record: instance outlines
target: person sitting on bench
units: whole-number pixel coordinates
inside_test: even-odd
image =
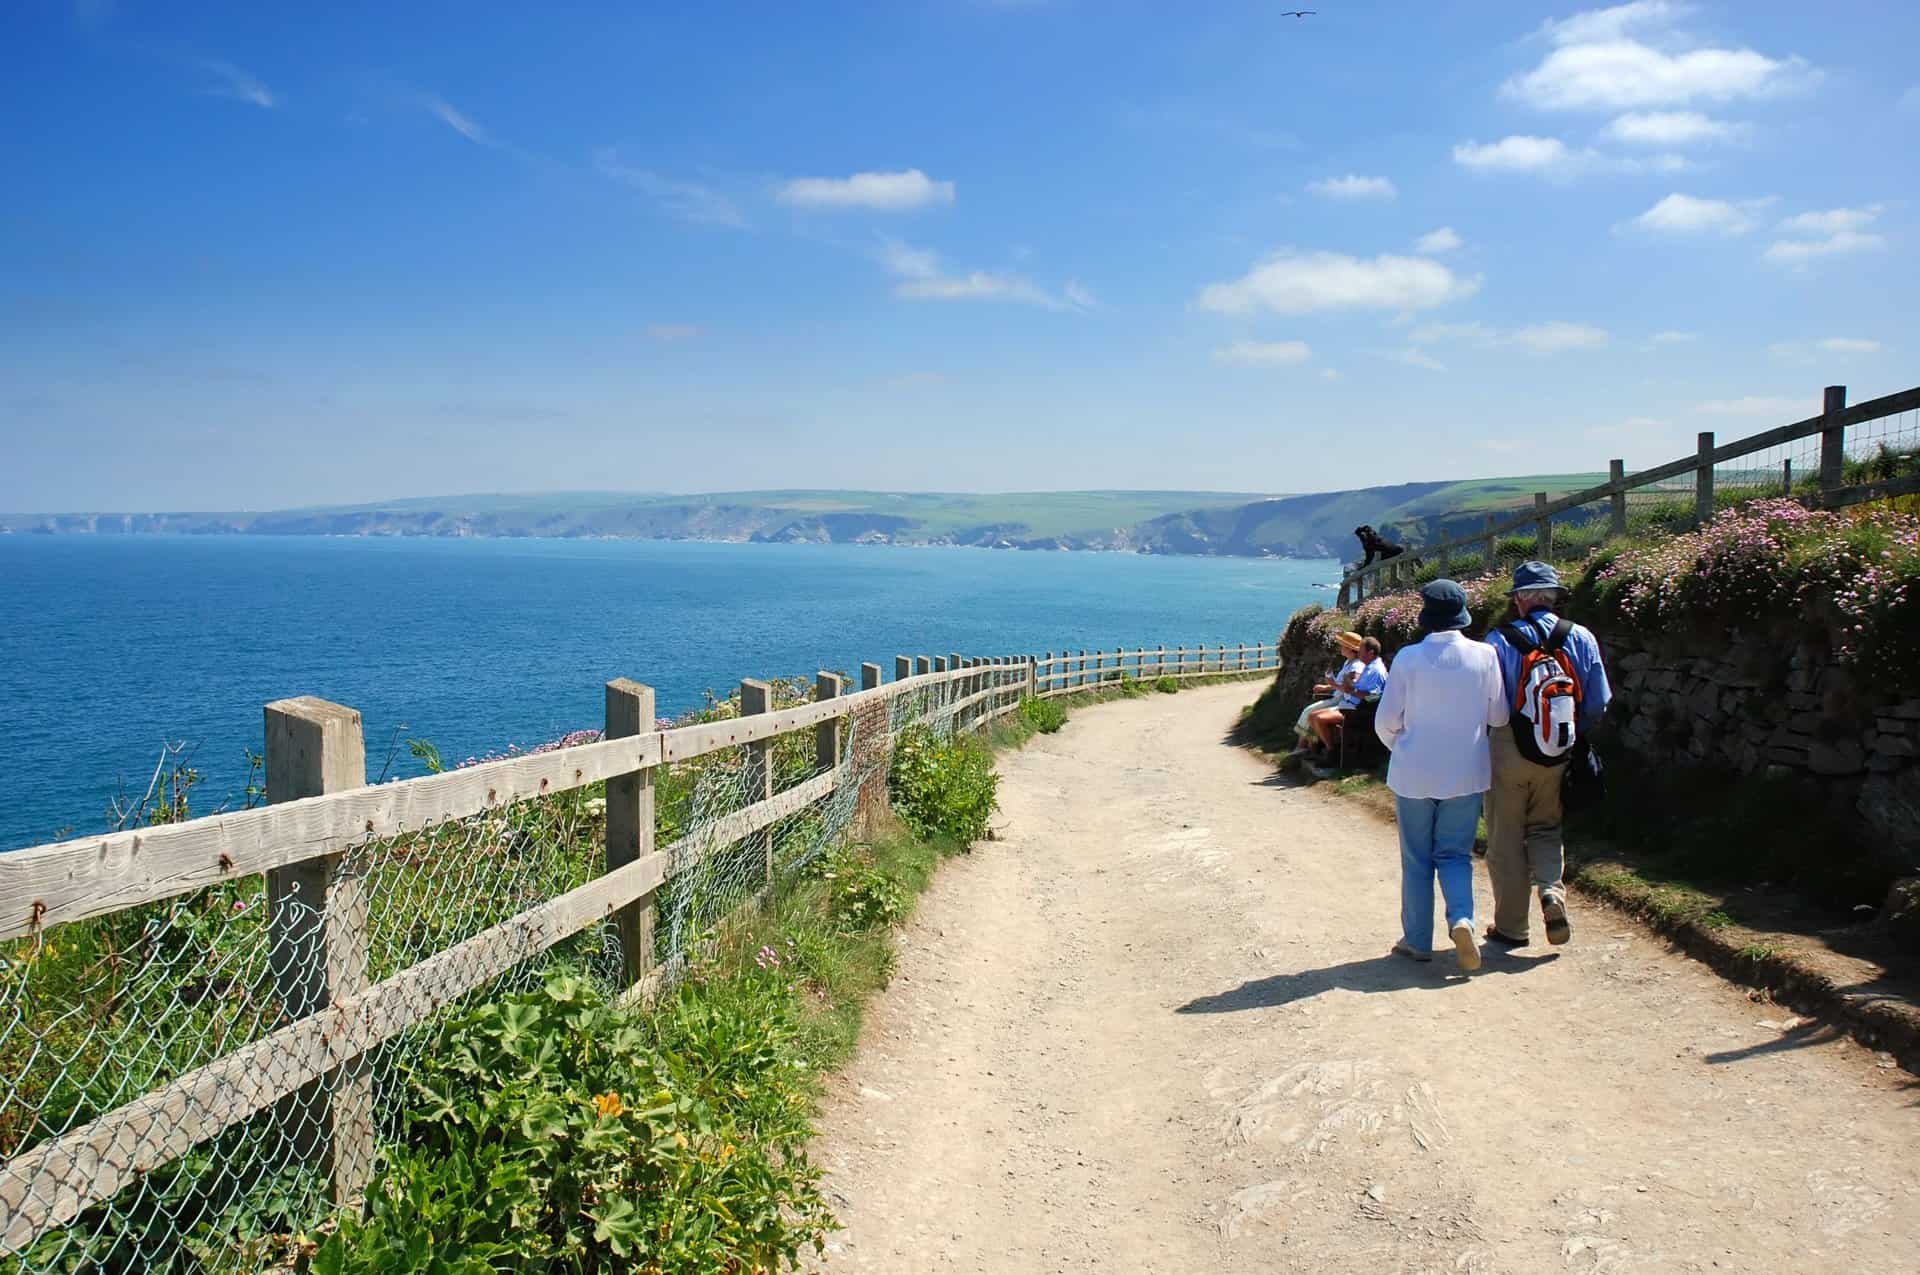
[[[1339,693],[1351,687],[1366,665],[1366,661],[1360,658],[1363,642],[1362,635],[1347,630],[1336,635],[1335,640],[1343,662],[1337,670],[1327,673],[1325,681],[1316,684],[1312,689],[1316,699],[1302,709],[1296,720],[1295,731],[1299,747],[1304,748],[1310,744],[1315,733],[1310,723],[1311,716],[1317,711],[1340,708]]]
[[[1338,756],[1339,744],[1336,736],[1344,724],[1346,713],[1360,709],[1365,702],[1377,699],[1386,686],[1389,674],[1381,656],[1381,647],[1377,638],[1369,636],[1362,640],[1361,657],[1366,663],[1349,690],[1341,692],[1337,707],[1320,710],[1310,715],[1309,722],[1329,756]]]

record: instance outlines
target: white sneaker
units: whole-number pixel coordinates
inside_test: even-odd
[[[1455,946],[1460,970],[1465,971],[1477,970],[1482,964],[1479,940],[1472,920],[1461,920],[1450,928],[1450,935]]]

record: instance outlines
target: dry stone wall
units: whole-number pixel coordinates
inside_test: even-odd
[[[1702,650],[1699,643],[1652,639],[1644,634],[1614,631],[1600,633],[1616,696],[1607,724],[1620,743],[1651,763],[1680,766],[1714,765],[1804,786],[1886,866],[1898,872],[1920,871],[1920,699],[1893,699],[1883,692],[1893,678],[1875,679],[1872,670],[1842,664],[1818,647],[1792,645],[1769,633],[1730,632],[1716,650]]]

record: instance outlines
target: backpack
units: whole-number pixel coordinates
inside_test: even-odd
[[[1520,754],[1535,765],[1559,766],[1568,762],[1578,740],[1577,721],[1583,692],[1565,643],[1574,625],[1561,617],[1544,640],[1536,641],[1531,634],[1512,622],[1501,626],[1499,631],[1520,654],[1520,665],[1515,690],[1515,700],[1509,723]]]

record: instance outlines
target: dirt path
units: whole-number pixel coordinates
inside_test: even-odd
[[[1573,945],[1495,955],[1469,979],[1444,954],[1423,968],[1386,955],[1397,926],[1397,847],[1392,830],[1363,811],[1270,783],[1266,766],[1221,738],[1255,688],[1239,684],[1082,710],[1064,731],[1005,758],[998,840],[945,867],[904,940],[897,979],[872,1010],[859,1058],[838,1081],[819,1149],[845,1230],[829,1240],[828,1272],[1417,1272],[1920,1271],[1920,1088],[1857,1044],[1781,1036],[1786,1010],[1758,1003],[1609,913],[1577,910]]]

